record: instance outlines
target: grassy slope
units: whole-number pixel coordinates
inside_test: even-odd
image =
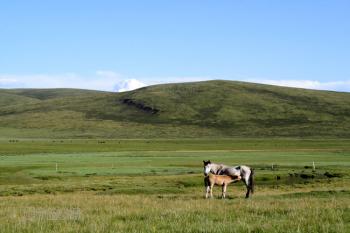
[[[107,138],[186,137],[292,137],[350,137],[350,94],[324,91],[316,91],[239,82],[227,81],[208,81],[208,82],[156,85],[124,93],[114,93],[68,89],[38,89],[0,90],[0,132],[3,138],[10,137],[39,138]],[[137,105],[159,110],[156,114],[140,109]],[[124,104],[122,99],[131,99],[134,104]]]

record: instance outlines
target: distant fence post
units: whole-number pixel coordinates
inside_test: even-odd
[[[313,171],[317,170],[316,169],[315,166],[315,162],[313,160]]]
[[[271,170],[274,170],[274,164],[271,165]]]

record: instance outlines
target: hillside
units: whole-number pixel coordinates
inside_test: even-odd
[[[350,137],[350,93],[344,93],[299,89],[241,82],[216,80],[212,81],[175,84],[168,84],[151,86],[128,92],[118,93],[70,89],[0,89],[0,138],[132,138],[215,137]]]

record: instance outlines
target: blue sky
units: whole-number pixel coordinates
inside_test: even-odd
[[[328,0],[307,1],[303,0],[275,1],[204,0],[144,1],[139,0],[111,1],[103,0],[95,1],[65,0],[55,1],[13,0],[0,2],[0,87],[6,88],[21,87],[70,87],[107,90],[127,90],[140,86],[168,82],[195,81],[213,79],[239,80],[309,88],[350,91],[350,1]]]

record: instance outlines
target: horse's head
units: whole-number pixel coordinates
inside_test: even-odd
[[[211,166],[212,164],[210,160],[206,161],[203,160],[204,168],[204,175],[206,176],[210,173],[211,169]]]

